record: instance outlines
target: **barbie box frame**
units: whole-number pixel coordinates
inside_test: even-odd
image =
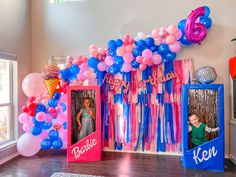
[[[186,168],[198,169],[218,171],[224,172],[224,109],[224,86],[221,84],[186,84],[188,85],[183,85],[182,90],[182,138],[183,166]],[[210,107],[211,103],[206,100],[215,100],[213,105],[214,109],[214,114],[217,115],[215,118],[218,128],[219,126],[218,136],[214,137],[214,139],[211,139],[205,143],[193,148],[189,148],[189,142],[191,138],[189,138],[188,127],[188,119],[189,113],[197,112],[196,109],[201,110],[200,114],[208,119],[211,114],[211,109],[207,109]],[[199,95],[203,98],[203,102],[198,101],[202,99],[197,99]],[[215,93],[215,96],[210,95],[211,91]],[[196,106],[191,108],[191,104]],[[191,94],[193,93],[197,93],[193,96]],[[190,96],[191,97],[196,98],[191,100]],[[207,120],[206,123],[210,123]]]
[[[67,150],[67,162],[78,162],[93,161],[97,161],[101,160],[101,107],[100,86],[69,86],[67,92],[68,97],[67,99],[68,105],[68,109],[67,113],[68,117],[68,132],[67,143],[68,141]],[[77,119],[79,112],[83,109],[84,99],[91,99],[90,103],[94,110],[95,116],[94,127],[94,131],[81,139],[79,137],[79,132],[80,132]]]

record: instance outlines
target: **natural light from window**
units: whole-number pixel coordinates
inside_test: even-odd
[[[14,112],[13,89],[13,63],[16,61],[6,60],[0,59],[0,145],[6,142],[8,142],[14,139]]]

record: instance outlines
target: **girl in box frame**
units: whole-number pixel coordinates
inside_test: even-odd
[[[92,99],[88,97],[85,97],[83,101],[83,108],[80,109],[79,113],[78,113],[76,118],[78,126],[79,133],[78,134],[78,140],[80,140],[95,131],[95,109],[91,107],[92,105]]]

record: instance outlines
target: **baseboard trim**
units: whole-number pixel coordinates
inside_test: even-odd
[[[229,157],[232,162],[236,165],[236,157],[231,154],[229,154]]]
[[[18,152],[16,152],[8,156],[1,159],[0,160],[0,165],[1,165],[14,158],[20,155]]]

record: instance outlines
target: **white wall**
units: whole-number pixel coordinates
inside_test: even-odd
[[[218,76],[216,83],[223,83],[225,87],[225,137],[226,153],[229,153],[229,130],[230,108],[229,82],[228,65],[228,59],[235,54],[236,44],[229,41],[236,36],[235,9],[236,5],[236,1],[232,0],[227,0],[223,1],[217,0],[201,0],[197,1],[191,0],[181,0],[177,1],[167,0],[148,0],[144,1],[140,0],[86,0],[79,2],[72,2],[57,4],[50,4],[45,0],[34,0],[32,3],[31,13],[32,41],[32,71],[41,71],[43,67],[46,63],[49,55],[60,56],[65,56],[70,55],[75,56],[81,54],[88,54],[88,46],[93,43],[101,47],[105,47],[108,39],[117,39],[125,34],[129,34],[133,37],[140,31],[150,33],[153,28],[176,24],[182,19],[187,18],[188,14],[194,9],[203,5],[208,5],[211,10],[211,17],[213,21],[213,25],[206,38],[201,45],[197,45],[184,48],[177,57],[183,59],[190,58],[193,60],[195,69],[207,65],[215,66]]]
[[[21,113],[21,107],[25,104],[27,99],[23,92],[22,93],[21,84],[23,79],[27,74],[31,72],[31,43],[30,20],[30,0],[16,0],[18,1],[10,0],[0,0],[0,23],[1,21],[0,28],[0,50],[6,51],[17,54],[18,70],[18,112]],[[12,146],[8,151],[0,153],[0,160],[7,156],[16,152],[16,147]],[[22,125],[19,125],[19,130],[22,130]]]
[[[31,70],[31,43],[30,20],[30,0],[16,0],[18,1],[0,0],[0,20],[1,24],[0,31],[0,50],[2,50],[14,53],[17,55],[18,69],[18,78],[19,84],[18,82],[19,88],[18,92],[19,98],[19,113],[22,106],[25,104],[26,98],[21,88],[21,83],[23,79]]]

